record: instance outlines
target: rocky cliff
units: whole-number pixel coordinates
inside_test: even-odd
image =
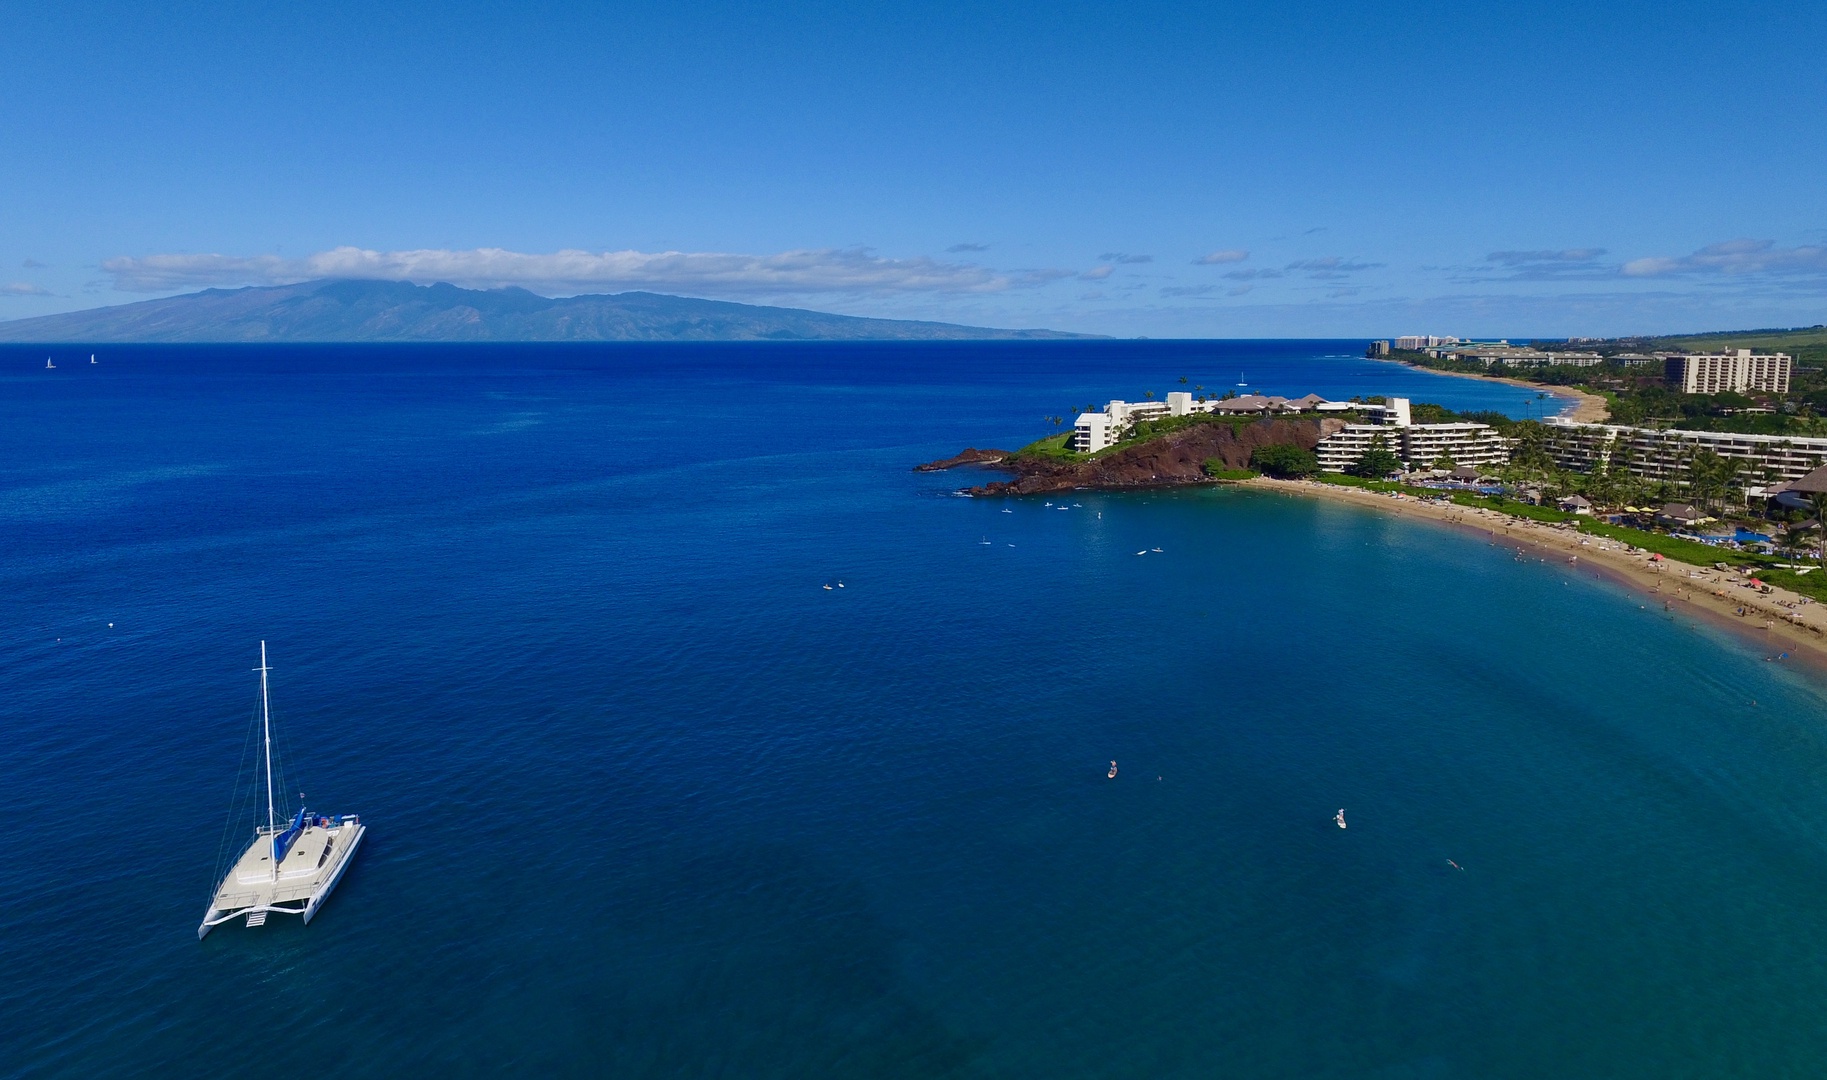
[[[915,467],[923,472],[970,464],[1014,474],[1013,479],[965,488],[966,493],[983,496],[1022,495],[1077,489],[1122,489],[1211,483],[1204,462],[1215,459],[1228,468],[1246,468],[1255,448],[1273,445],[1294,445],[1312,451],[1325,435],[1343,426],[1337,419],[1265,419],[1250,424],[1200,423],[1098,457],[1074,461],[1039,455],[972,449],[952,458]]]

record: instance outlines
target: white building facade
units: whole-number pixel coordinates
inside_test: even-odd
[[[1117,399],[1110,401],[1101,412],[1081,413],[1075,418],[1071,443],[1072,449],[1080,453],[1094,453],[1114,445],[1126,438],[1138,421],[1206,413],[1257,415],[1305,412],[1331,404],[1312,394],[1299,399],[1247,395],[1243,397],[1222,399],[1214,397],[1198,400],[1191,392],[1175,391],[1167,394],[1164,401],[1127,402]],[[1347,408],[1365,408],[1347,403]]]
[[[1384,406],[1372,406],[1372,423],[1349,424],[1321,441],[1315,451],[1323,471],[1345,472],[1379,441],[1409,468],[1427,467],[1444,458],[1459,466],[1481,468],[1507,463],[1512,444],[1487,425],[1465,422],[1434,424],[1413,424],[1409,398],[1391,398]]]
[[[1578,424],[1556,417],[1545,421],[1547,451],[1559,467],[1587,473],[1600,465],[1621,467],[1630,473],[1651,480],[1685,480],[1690,462],[1701,449],[1741,462],[1741,479],[1752,485],[1794,480],[1827,463],[1827,438],[1812,438]]]
[[[1737,392],[1788,393],[1792,370],[1792,358],[1786,354],[1756,354],[1747,348],[1725,353],[1675,355],[1666,358],[1665,375],[1670,384],[1689,394],[1715,394],[1728,391]]]

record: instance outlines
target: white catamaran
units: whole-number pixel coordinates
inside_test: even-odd
[[[273,778],[272,731],[268,693],[266,646],[261,642],[261,712],[265,761],[266,825],[255,828],[252,842],[220,881],[198,932],[199,941],[220,924],[245,914],[247,927],[263,925],[269,913],[300,914],[307,925],[346,870],[366,830],[356,815],[328,816],[313,814],[302,805],[288,824],[275,817]]]

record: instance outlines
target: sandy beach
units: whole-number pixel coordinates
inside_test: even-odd
[[[1559,415],[1580,423],[1603,423],[1609,416],[1608,403],[1604,397],[1568,387],[1548,386],[1514,378],[1438,370],[1397,360],[1392,362],[1399,363],[1415,371],[1436,375],[1498,382],[1546,393],[1565,403]]]
[[[1529,556],[1559,560],[1575,570],[1601,574],[1648,595],[1668,611],[1687,613],[1767,643],[1771,654],[1787,651],[1827,670],[1827,607],[1779,587],[1765,593],[1751,586],[1747,575],[1654,558],[1649,553],[1606,538],[1582,534],[1570,526],[1558,526],[1512,517],[1490,510],[1429,502],[1407,495],[1381,493],[1311,481],[1284,481],[1264,477],[1243,482],[1243,486],[1334,500],[1476,531]],[[1730,552],[1721,552],[1722,561],[1730,561]]]

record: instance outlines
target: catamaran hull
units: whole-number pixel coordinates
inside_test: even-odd
[[[365,834],[365,825],[356,825],[356,833],[332,874],[325,883],[313,896],[303,913],[303,922],[308,925],[320,906],[328,897],[349,865]]]
[[[300,903],[295,900],[235,907],[217,907],[212,903],[198,929],[198,940],[203,940],[214,927],[232,919],[264,912],[302,916],[307,925],[345,873],[366,831],[366,827],[358,822],[353,822],[343,827],[355,829],[354,834],[347,847],[342,850],[335,865],[319,887]]]

